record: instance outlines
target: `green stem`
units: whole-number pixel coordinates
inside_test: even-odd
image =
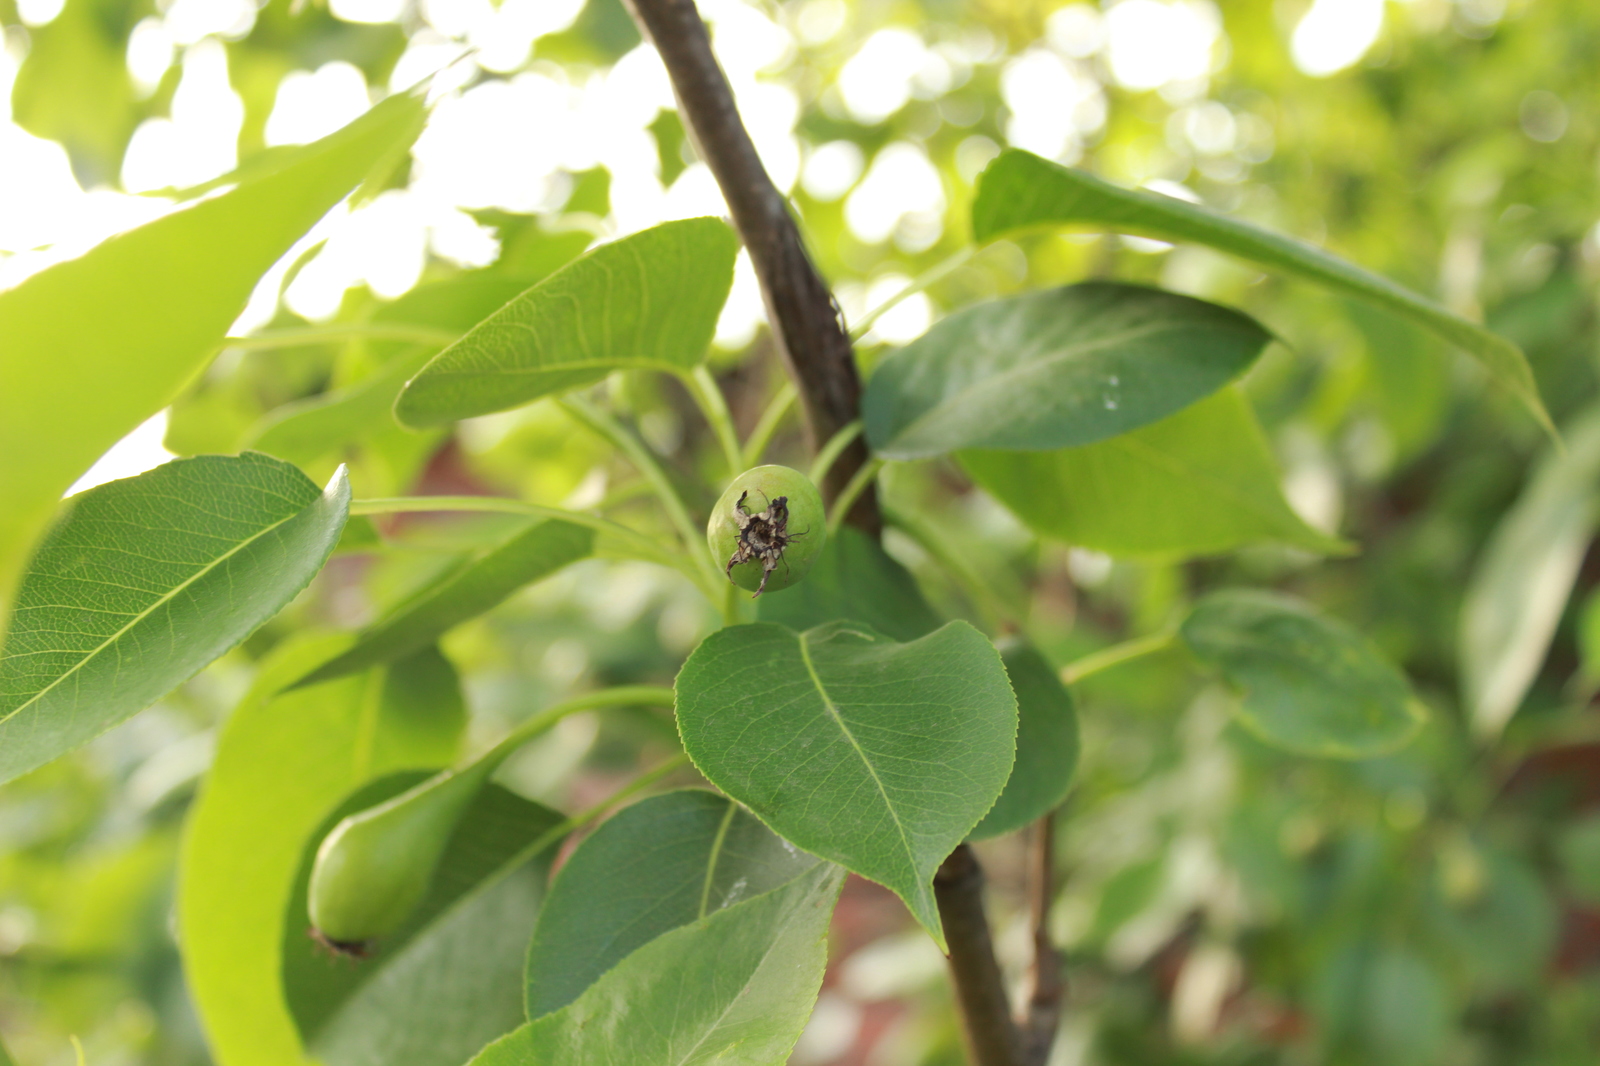
[[[539,505],[505,497],[483,496],[437,496],[359,499],[351,502],[350,511],[351,516],[430,512],[477,512],[518,514],[555,519],[589,527],[616,539],[625,554],[663,565],[683,573],[698,584],[703,582],[704,574],[676,553],[665,550],[655,541],[645,535],[611,520],[590,514]]]
[[[881,316],[912,295],[924,291],[968,262],[979,251],[974,247],[968,246],[959,250],[921,274],[902,290],[864,315],[860,321],[854,325],[850,332],[851,341],[859,340]]]
[[[251,350],[305,346],[356,339],[397,341],[424,345],[447,346],[459,339],[459,333],[400,323],[388,324],[352,323],[336,325],[272,330],[243,337],[226,337],[222,346]]]
[[[729,478],[736,477],[744,470],[742,453],[731,414],[722,391],[708,368],[702,363],[683,379],[717,438],[729,468]]]
[[[625,455],[651,486],[683,540],[685,549],[714,586],[719,578],[703,545],[703,536],[690,517],[687,506],[664,470],[641,441],[610,416],[577,396],[568,396],[557,401],[572,417],[608,441]]]
[[[836,536],[852,506],[871,483],[882,468],[885,460],[874,456],[861,466],[833,502],[828,524],[829,536]]]
[[[863,431],[863,421],[858,418],[840,428],[820,450],[813,461],[808,478],[815,484],[820,485],[839,456]]]
[[[742,468],[748,468],[758,464],[784,418],[793,407],[799,396],[796,386],[787,379],[764,410],[745,445]]]
[[[1134,659],[1166,650],[1176,642],[1177,632],[1169,630],[1116,644],[1085,656],[1060,669],[1063,682],[1070,685],[1087,677]]]
[[[991,631],[1022,628],[1017,614],[970,565],[964,557],[941,534],[919,516],[887,505],[882,505],[885,520],[906,535],[931,556],[962,590],[968,599],[977,609]]]

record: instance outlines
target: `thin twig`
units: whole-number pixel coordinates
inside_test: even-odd
[[[861,386],[849,338],[839,320],[833,296],[813,264],[787,202],[770,179],[741,120],[728,82],[712,51],[709,35],[692,0],[628,0],[636,22],[659,51],[672,83],[687,132],[718,183],[754,267],[780,353],[801,393],[812,452],[859,415]],[[840,494],[869,456],[864,443],[858,439],[844,452],[821,487],[827,500]],[[867,491],[856,501],[849,514],[850,523],[876,536],[881,526],[874,494]]]
[[[1027,888],[1033,943],[1033,952],[1023,989],[1023,998],[1017,1022],[1024,1056],[1030,1066],[1044,1066],[1049,1056],[1062,1010],[1065,988],[1060,969],[1060,959],[1049,934],[1049,910],[1053,895],[1054,835],[1053,811],[1037,820],[1029,830],[1027,873]]]

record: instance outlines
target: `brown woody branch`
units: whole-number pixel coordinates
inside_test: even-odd
[[[1048,926],[1049,907],[1053,896],[1054,838],[1054,812],[1049,812],[1035,822],[1029,831],[1027,881],[1033,945],[1033,954],[1024,987],[1020,1016],[1018,1020],[1024,1057],[1033,1066],[1042,1066],[1047,1061],[1060,1019],[1065,992],[1059,955],[1050,937]]]
[[[997,962],[984,907],[984,874],[969,844],[962,843],[943,863],[934,878],[934,892],[949,950],[948,963],[961,1015],[963,1032],[973,1066],[1025,1066],[1021,1033],[1013,1022],[1001,972]]]
[[[660,53],[672,82],[687,132],[716,179],[754,266],[781,355],[801,395],[812,452],[859,415],[861,384],[853,358],[851,342],[836,312],[832,294],[813,264],[785,198],[772,183],[739,116],[727,79],[712,51],[708,33],[692,0],[628,0],[635,20]],[[858,438],[833,465],[821,489],[830,502],[868,459],[866,445]],[[849,523],[874,535],[881,531],[875,493],[869,488],[851,509]]]

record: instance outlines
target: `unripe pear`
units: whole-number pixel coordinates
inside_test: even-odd
[[[715,561],[738,587],[758,594],[788,588],[803,579],[822,550],[827,537],[826,514],[818,488],[801,472],[778,464],[754,467],[735,478],[714,507],[707,528],[707,541]]]

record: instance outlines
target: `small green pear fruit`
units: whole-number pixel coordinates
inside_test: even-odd
[[[737,586],[756,594],[788,588],[803,579],[823,549],[826,539],[826,514],[818,488],[802,473],[782,465],[763,465],[745,472],[734,479],[713,510],[707,528],[707,540],[713,557]]]

